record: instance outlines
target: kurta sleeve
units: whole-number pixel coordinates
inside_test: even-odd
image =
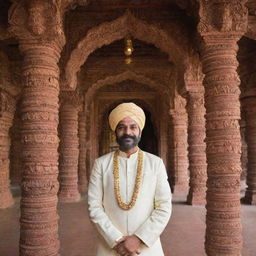
[[[99,163],[96,159],[90,178],[88,190],[88,203],[89,215],[91,220],[95,225],[97,229],[109,246],[111,249],[116,245],[116,241],[122,237],[123,235],[113,224],[105,212],[102,204],[103,196],[103,192],[102,171]]]
[[[154,209],[151,214],[145,222],[136,230],[134,234],[138,237],[149,247],[153,245],[159,237],[162,232],[166,226],[169,220],[171,213],[172,209],[171,198],[171,193],[169,184],[167,178],[166,170],[163,161],[161,160],[158,167],[157,174],[157,180],[154,201]]]

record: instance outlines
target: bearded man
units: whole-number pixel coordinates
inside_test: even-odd
[[[113,256],[117,255],[126,256],[164,256],[159,236],[162,232],[167,224],[171,214],[171,194],[165,167],[161,158],[141,150],[138,145],[145,122],[145,115],[142,109],[133,103],[123,103],[114,108],[109,116],[109,121],[111,129],[115,131],[117,143],[119,144],[119,150],[105,155],[95,160],[95,163],[91,174],[88,191],[88,196],[89,214],[99,233],[101,239],[98,245],[96,256]]]

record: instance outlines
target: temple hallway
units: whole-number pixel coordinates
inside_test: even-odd
[[[165,253],[165,256],[205,256],[203,245],[205,224],[205,211],[204,207],[194,207],[184,204],[185,197],[180,196],[173,198],[173,212],[172,217],[165,231],[162,236],[162,241]],[[94,256],[97,236],[88,219],[87,206],[85,196],[79,203],[59,204],[60,224],[59,228],[61,244],[61,256]],[[15,205],[11,208],[0,211],[0,256],[18,256],[19,224],[19,193],[16,189],[12,191],[16,194],[15,201]],[[256,230],[255,226],[256,220],[256,206],[244,205],[242,207],[243,235],[244,239],[243,256],[256,256]]]

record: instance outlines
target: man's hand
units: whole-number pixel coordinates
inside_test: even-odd
[[[118,243],[114,248],[119,255],[124,256],[135,256],[139,254],[139,247],[142,242],[141,241],[137,236],[133,235],[129,236],[125,236],[116,242],[118,242]]]

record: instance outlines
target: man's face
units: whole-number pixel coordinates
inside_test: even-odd
[[[116,135],[116,140],[122,149],[127,150],[128,150],[138,145],[138,144],[140,140],[140,129],[137,123],[132,119],[128,117],[122,119],[118,124],[115,131]]]

